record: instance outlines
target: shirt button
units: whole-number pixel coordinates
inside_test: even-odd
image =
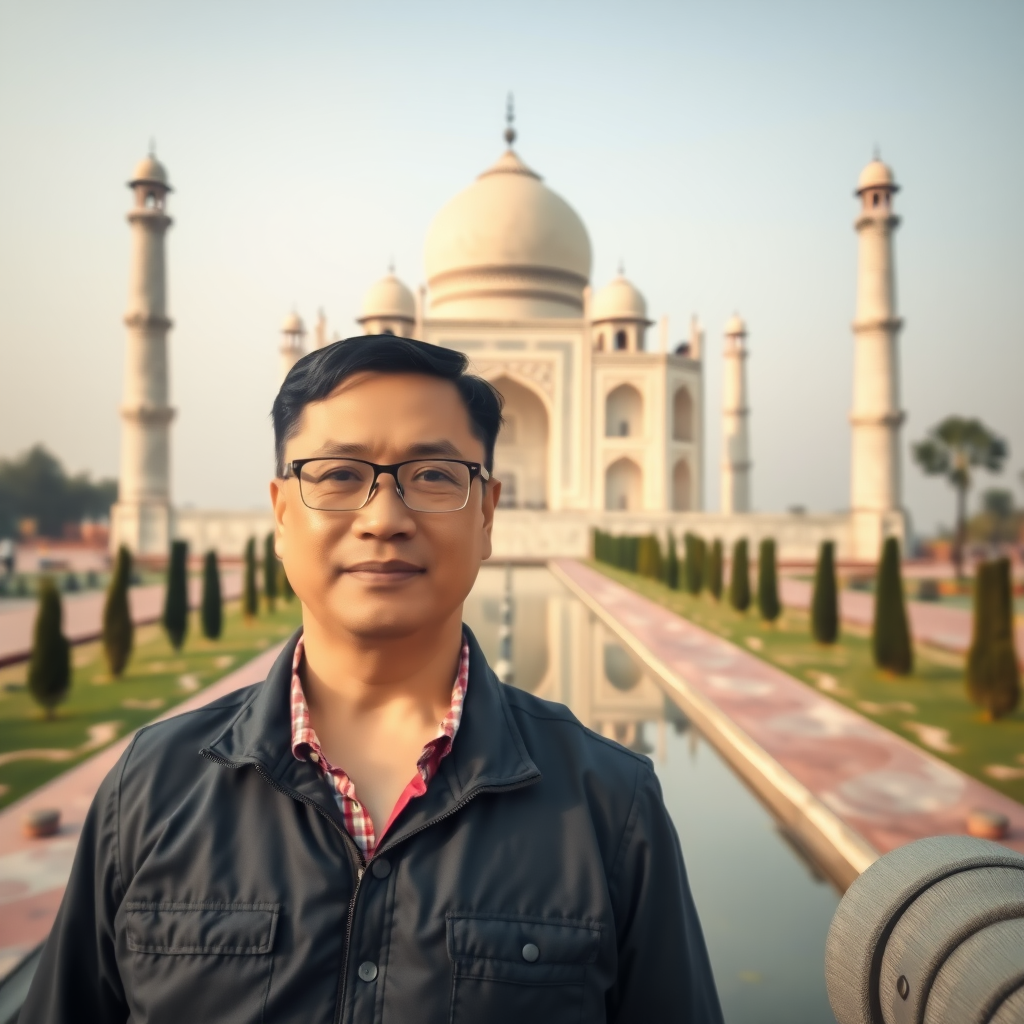
[[[373,963],[368,961],[362,963],[358,969],[358,975],[361,980],[365,982],[373,982],[377,976],[378,971],[377,966]]]
[[[536,962],[538,960],[540,953],[538,946],[533,943],[526,943],[522,949],[522,956],[524,960],[530,963]]]
[[[389,861],[385,859],[378,859],[373,862],[371,870],[375,878],[380,879],[386,878],[391,873],[391,866]]]
[[[319,762],[320,758],[319,754],[314,751],[309,752],[309,757],[312,762],[317,763]]]

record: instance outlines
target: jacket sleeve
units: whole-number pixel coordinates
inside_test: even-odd
[[[607,1020],[616,1024],[657,1021],[661,1024],[722,1024],[723,1019],[707,950],[686,874],[678,836],[664,806],[660,786],[650,766],[639,766],[636,792],[611,881],[613,901],[617,909],[618,978],[608,997]]]
[[[130,1016],[115,956],[115,915],[123,897],[118,851],[119,785],[131,746],[98,789],[83,825],[67,887],[19,1019],[20,1024],[61,1024],[88,1021],[98,1024],[122,1024]]]

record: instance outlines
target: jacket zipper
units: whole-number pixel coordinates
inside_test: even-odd
[[[373,854],[369,861],[364,862],[351,836],[342,828],[315,802],[293,790],[289,790],[275,782],[259,762],[251,761],[232,763],[205,749],[201,752],[208,760],[232,769],[251,766],[272,789],[313,809],[332,824],[342,837],[350,854],[354,853],[360,866],[355,870],[356,882],[348,908],[348,917],[344,942],[341,981],[334,1024],[341,1024],[347,991],[347,978],[351,939],[356,901],[365,872],[378,856],[388,852],[417,834],[457,813],[477,796],[484,793],[509,792],[524,788],[538,780],[534,778],[503,786],[483,786],[474,790],[442,814],[432,819]]]

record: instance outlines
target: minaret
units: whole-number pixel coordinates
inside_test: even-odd
[[[121,543],[140,556],[166,556],[173,533],[170,497],[170,425],[175,413],[169,405],[167,334],[173,323],[167,316],[166,287],[165,235],[172,222],[165,209],[166,197],[171,190],[166,171],[152,153],[138,164],[130,183],[135,205],[126,217],[131,227],[132,245],[128,307],[124,320],[127,334],[122,421],[122,444],[118,502],[112,510],[111,544],[114,549]]]
[[[297,361],[305,354],[304,347],[304,341],[306,333],[304,323],[297,313],[293,311],[285,319],[281,327],[282,340],[280,348],[280,380],[283,381]],[[318,331],[321,326],[318,322]]]
[[[738,314],[729,319],[725,329],[722,421],[723,439],[723,454],[721,484],[721,510],[724,514],[745,513],[751,511],[751,466],[749,440],[749,412],[746,377],[746,325]]]
[[[854,545],[858,558],[877,559],[881,541],[888,532],[903,532],[899,447],[900,427],[905,414],[899,409],[898,338],[902,323],[896,312],[895,266],[892,234],[900,222],[892,208],[892,198],[898,188],[891,170],[876,156],[861,173],[856,194],[861,199],[861,210],[855,224],[859,242],[856,314],[852,327],[855,339],[855,355],[852,423],[852,469],[851,502],[854,525]]]

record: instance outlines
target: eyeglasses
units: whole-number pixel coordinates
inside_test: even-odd
[[[297,478],[303,503],[311,509],[321,511],[355,511],[365,506],[376,490],[379,476],[385,473],[394,477],[398,494],[409,509],[421,512],[448,512],[461,510],[467,506],[473,478],[478,475],[485,482],[491,478],[487,469],[478,463],[444,459],[412,460],[390,465],[381,465],[358,459],[314,458],[291,461],[285,467],[283,476]]]

